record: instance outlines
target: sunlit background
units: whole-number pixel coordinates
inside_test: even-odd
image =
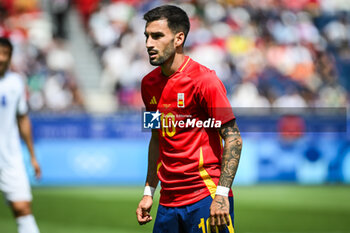
[[[138,227],[135,215],[136,206],[142,195],[146,173],[148,145],[150,134],[142,131],[142,106],[140,84],[142,77],[154,68],[149,64],[145,46],[143,14],[153,7],[166,3],[177,4],[189,14],[191,29],[186,42],[186,53],[195,60],[214,70],[225,85],[229,99],[235,111],[244,142],[241,162],[233,187],[235,198],[235,228],[237,233],[283,233],[350,232],[350,140],[347,128],[350,120],[347,116],[350,86],[350,3],[346,0],[238,0],[216,1],[203,0],[181,1],[93,0],[0,0],[0,36],[9,37],[15,46],[11,69],[21,74],[26,83],[36,151],[43,173],[42,180],[33,179],[33,172],[28,165],[34,196],[34,213],[42,232],[95,233],[119,232],[124,233],[151,232],[152,225]],[[7,207],[3,204],[0,208],[0,232],[8,233],[15,232],[15,223]],[[25,160],[28,164],[28,153],[24,147]],[[151,213],[156,213],[156,203]]]

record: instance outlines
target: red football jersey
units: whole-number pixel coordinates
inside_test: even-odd
[[[168,77],[163,75],[159,66],[143,78],[141,88],[143,100],[147,111],[157,111],[161,112],[161,129],[159,129],[159,146],[160,154],[157,169],[157,173],[161,183],[161,191],[160,204],[170,207],[182,206],[194,203],[210,195],[214,196],[221,172],[222,140],[217,129],[201,127],[205,124],[195,124],[199,121],[204,122],[210,118],[211,122],[207,121],[207,126],[214,126],[218,120],[223,124],[235,118],[226,95],[225,87],[213,71],[198,63],[186,56],[183,63],[175,73]]]

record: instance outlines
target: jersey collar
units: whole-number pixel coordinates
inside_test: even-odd
[[[175,72],[169,76],[165,76],[161,71],[161,68],[160,71],[161,75],[165,77],[170,78],[177,74],[178,73],[183,72],[189,65],[191,58],[189,56],[185,56],[183,63],[181,65],[176,72]]]
[[[191,60],[190,57],[186,56],[185,57],[184,62],[182,64],[179,68],[177,72],[181,72],[185,70],[184,69],[188,66],[189,61]]]

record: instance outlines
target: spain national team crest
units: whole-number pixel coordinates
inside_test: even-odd
[[[184,93],[178,93],[177,104],[178,107],[180,108],[184,108],[185,106],[185,102]]]

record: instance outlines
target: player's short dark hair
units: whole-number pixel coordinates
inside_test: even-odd
[[[148,12],[144,14],[144,20],[146,20],[147,24],[154,21],[164,19],[166,19],[168,24],[169,29],[174,33],[183,32],[185,36],[185,40],[190,29],[190,22],[188,17],[185,11],[178,7],[173,5],[163,5],[158,7],[157,7],[148,11]]]
[[[10,56],[12,55],[13,47],[13,46],[9,39],[5,37],[0,37],[0,46],[7,47],[10,49]]]

